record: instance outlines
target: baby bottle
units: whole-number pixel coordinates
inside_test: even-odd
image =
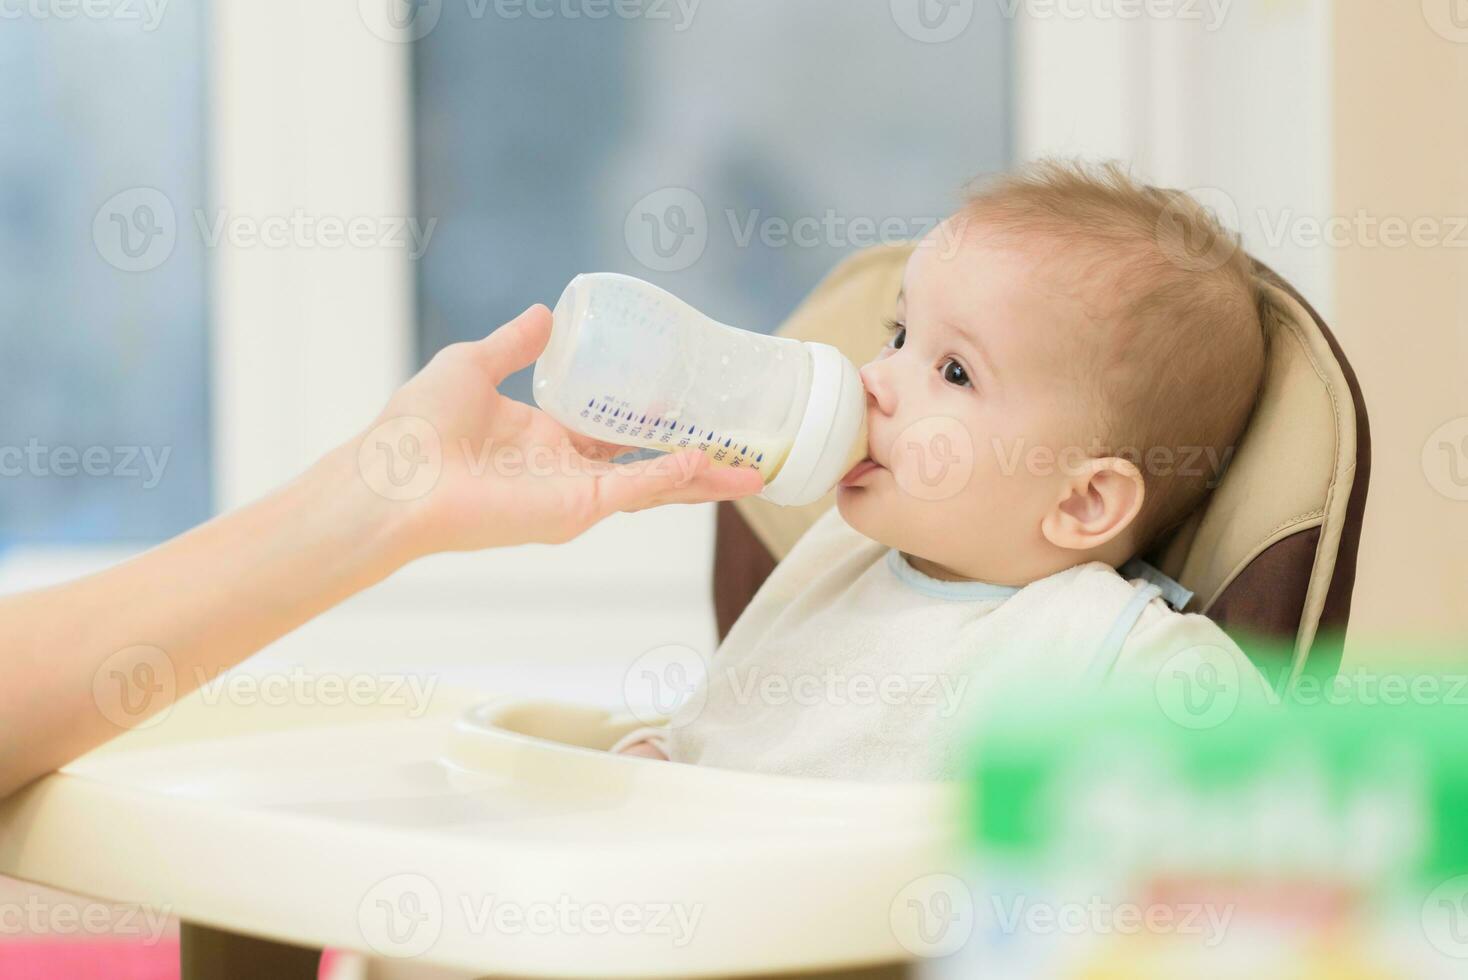
[[[856,368],[834,347],[759,334],[718,323],[668,292],[631,276],[602,273],[579,275],[569,283],[555,306],[553,332],[534,370],[533,393],[538,406],[569,428],[607,442],[671,452],[694,447],[724,466],[753,468],[765,478],[764,498],[781,505],[800,505],[819,499],[864,452],[865,395]]]

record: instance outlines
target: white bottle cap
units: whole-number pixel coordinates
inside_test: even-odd
[[[798,506],[816,501],[835,486],[846,470],[854,441],[858,438],[865,413],[865,392],[855,366],[835,348],[827,344],[806,342],[812,361],[810,393],[806,409],[790,450],[780,470],[759,496],[781,506]]]

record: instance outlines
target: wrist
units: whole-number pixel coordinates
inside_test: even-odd
[[[418,510],[417,501],[389,499],[370,484],[372,474],[364,473],[359,463],[360,438],[349,441],[327,453],[302,477],[317,505],[313,508],[346,544],[344,551],[359,568],[364,578],[379,580],[426,553],[419,547],[421,536],[414,531],[414,516]]]

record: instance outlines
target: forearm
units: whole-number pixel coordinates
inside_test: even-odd
[[[384,579],[407,559],[396,524],[402,506],[373,495],[358,475],[353,455],[343,449],[328,456],[295,481],[250,506],[218,518],[125,563],[76,582],[0,600],[0,728],[0,797],[167,707],[170,678],[173,696],[180,697],[353,593]],[[136,676],[158,682],[135,691],[121,713],[117,699]]]
[[[762,477],[750,469],[718,467],[696,450],[640,464],[613,466],[606,462],[611,446],[572,432],[545,415],[497,390],[507,375],[530,364],[545,347],[552,329],[551,311],[537,305],[480,341],[449,345],[394,395],[361,441],[335,451],[291,484],[251,506],[215,520],[126,563],[76,583],[0,600],[0,797],[136,724],[262,647],[421,554],[569,540],[611,513],[668,503],[732,499],[760,490]],[[401,463],[433,477],[406,498],[396,478]],[[522,464],[548,454],[558,462],[545,472]]]

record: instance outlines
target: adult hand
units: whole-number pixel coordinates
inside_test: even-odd
[[[731,499],[760,491],[764,483],[755,471],[720,467],[696,449],[618,465],[610,460],[628,450],[574,433],[535,407],[508,398],[496,389],[508,375],[532,363],[546,347],[553,323],[550,310],[537,304],[481,340],[448,346],[395,394],[370,430],[357,441],[357,466],[369,489],[401,509],[394,519],[404,546],[411,556],[446,550],[471,550],[522,543],[566,541],[612,513],[666,504]]]

